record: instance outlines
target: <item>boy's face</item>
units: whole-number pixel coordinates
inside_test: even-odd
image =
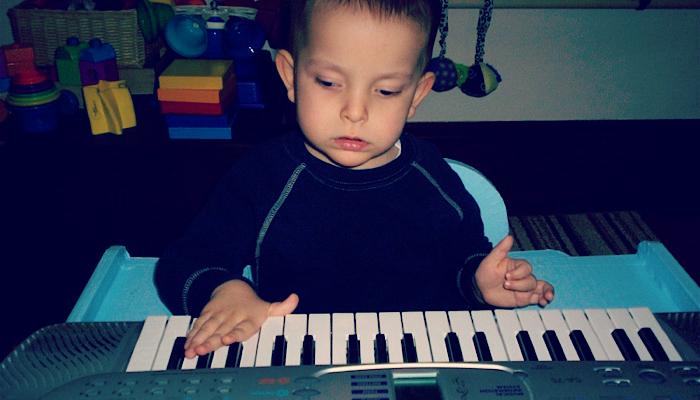
[[[314,10],[307,46],[301,50],[298,59],[294,60],[288,52],[279,51],[277,66],[287,87],[290,100],[296,103],[298,120],[307,141],[306,146],[314,156],[329,163],[348,168],[362,169],[378,167],[392,161],[397,153],[394,145],[401,135],[406,119],[412,117],[417,107],[430,90],[434,79],[432,73],[424,75],[416,69],[419,56],[424,50],[426,36],[416,24],[405,18],[380,19],[366,11],[337,7],[332,10]]]

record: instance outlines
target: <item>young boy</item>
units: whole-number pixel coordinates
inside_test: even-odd
[[[553,286],[535,278],[528,262],[507,257],[513,241],[510,235],[493,248],[484,235],[479,209],[458,178],[433,147],[403,132],[404,125],[431,89],[435,75],[423,71],[429,59],[433,16],[429,0],[310,0],[294,14],[294,44],[292,52],[280,50],[275,61],[290,101],[295,102],[300,130],[258,148],[239,161],[222,182],[186,235],[167,250],[158,263],[155,279],[161,298],[174,314],[199,315],[185,343],[185,356],[201,355],[254,335],[268,316],[300,312],[337,312],[472,309],[486,306],[515,307],[531,304],[547,305],[554,297]],[[253,282],[241,276],[245,265],[253,266]]]

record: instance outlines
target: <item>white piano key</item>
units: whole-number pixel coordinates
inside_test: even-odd
[[[355,319],[356,331],[358,339],[360,342],[360,364],[371,364],[375,363],[375,356],[374,352],[376,335],[379,333],[378,322],[378,317],[376,313],[355,313]]]
[[[435,362],[449,362],[449,358],[445,341],[447,335],[450,331],[450,328],[447,315],[444,311],[425,311],[425,317],[433,360]]]
[[[259,339],[259,332],[256,332],[255,334],[245,341],[240,344],[242,345],[241,356],[240,367],[254,367],[255,365],[257,351]]]
[[[261,327],[260,334],[255,362],[255,366],[258,367],[271,366],[273,347],[276,336],[283,335],[284,317],[280,316],[275,316],[273,317],[268,317]]]
[[[584,311],[594,331],[607,355],[609,360],[618,361],[624,361],[624,358],[613,338],[612,333],[615,328],[605,309],[585,309]]]
[[[284,317],[284,335],[287,342],[285,360],[285,366],[296,366],[301,365],[301,355],[304,336],[306,335],[307,319],[307,314],[290,314]]]
[[[607,310],[608,315],[616,328],[623,329],[627,335],[640,358],[641,361],[653,361],[653,358],[642,341],[638,334],[638,329],[637,325],[630,315],[628,310],[623,308],[611,308]]]
[[[431,362],[432,360],[431,352],[424,317],[422,312],[403,312],[402,315],[403,328],[404,334],[412,334],[415,344],[418,362]]]
[[[514,310],[496,309],[494,312],[497,324],[507,352],[510,361],[523,361],[524,357],[518,344],[516,336],[522,329],[518,320],[517,315]]]
[[[168,320],[154,361],[152,371],[161,371],[166,370],[173,346],[174,342],[177,337],[185,337],[189,329],[191,318],[190,316],[171,316]]]
[[[470,312],[474,326],[475,332],[483,332],[486,337],[492,357],[494,361],[508,361],[508,356],[501,337],[492,312],[488,310],[479,310]]]
[[[308,314],[308,334],[314,336],[315,350],[315,365],[331,365],[331,318],[330,314]]]
[[[674,346],[665,332],[661,327],[650,309],[646,307],[637,307],[628,309],[639,329],[647,327],[650,328],[658,340],[669,359],[669,361],[682,361],[682,357]]]
[[[523,330],[527,331],[530,337],[539,361],[551,361],[552,359],[543,337],[545,330],[543,323],[537,310],[517,310],[516,312]]]
[[[226,360],[227,359],[230,346],[223,346],[214,351],[212,358],[211,365],[211,369],[220,368],[224,368]]]
[[[132,352],[132,354],[126,369],[126,372],[150,371],[157,353],[159,344],[167,322],[167,316],[149,316],[145,320],[139,336]]]
[[[400,312],[383,312],[379,314],[379,325],[380,331],[385,337],[387,344],[387,349],[390,363],[400,363],[404,361],[401,343],[403,336],[403,331]]]
[[[196,368],[197,362],[200,356],[196,356],[192,358],[184,358],[181,367],[182,370],[191,370]],[[187,331],[189,332],[192,328],[197,319],[198,318],[192,318],[191,322],[190,320],[190,325]]]
[[[351,313],[336,313],[332,315],[332,365],[343,365],[347,364],[347,348],[349,335],[354,334],[355,330],[354,315]]]
[[[560,310],[549,309],[539,311],[542,321],[546,330],[550,330],[554,331],[563,349],[567,361],[579,361],[580,359],[572,342],[570,336],[570,331],[566,323]]]
[[[609,358],[583,310],[577,309],[563,309],[562,313],[568,326],[571,331],[576,330],[580,330],[587,342],[596,361],[600,361],[609,360]]]
[[[468,311],[449,311],[448,314],[451,331],[457,335],[462,353],[464,361],[479,361],[478,358],[473,340],[474,333],[474,329],[471,318]]]

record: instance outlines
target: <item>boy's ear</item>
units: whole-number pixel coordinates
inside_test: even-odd
[[[292,55],[287,51],[280,48],[275,58],[275,62],[278,73],[286,88],[288,97],[291,102],[295,102],[294,77],[294,60]]]
[[[409,109],[408,118],[413,117],[418,107],[425,98],[428,95],[432,88],[436,78],[434,72],[425,72],[419,81],[415,92],[413,98],[411,105]]]

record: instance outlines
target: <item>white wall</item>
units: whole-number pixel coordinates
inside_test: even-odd
[[[673,119],[700,118],[700,10],[637,10],[543,9],[534,10],[512,9],[495,9],[492,22],[487,35],[485,61],[493,65],[504,78],[497,90],[484,98],[467,97],[457,89],[447,92],[431,94],[414,117],[413,121],[543,120],[614,119]],[[449,21],[448,56],[457,62],[469,65],[473,63],[478,9],[450,9]],[[0,0],[0,44],[12,43],[12,38],[6,11],[21,0]]]
[[[496,9],[486,39],[485,61],[493,65],[504,78],[498,89],[484,98],[475,98],[464,95],[457,89],[441,93],[432,92],[414,117],[414,121],[542,120],[615,119],[675,119],[700,118],[700,10],[528,10]],[[449,10],[448,56],[457,62],[469,65],[473,64],[478,10]]]

